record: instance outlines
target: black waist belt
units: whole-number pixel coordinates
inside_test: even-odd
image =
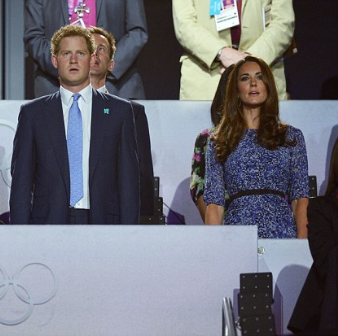
[[[84,213],[89,214],[89,209],[85,209],[79,208],[70,207],[69,210],[70,210],[69,213],[70,216],[75,216],[76,212],[80,213],[80,212]]]
[[[241,197],[245,196],[254,195],[273,194],[281,196],[283,198],[285,198],[285,194],[283,192],[275,190],[265,189],[255,189],[251,190],[247,190],[241,191],[235,194],[230,197],[229,204],[234,200]]]

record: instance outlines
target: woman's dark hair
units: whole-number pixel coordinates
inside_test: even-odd
[[[296,139],[290,140],[286,139],[286,134],[288,126],[280,121],[279,116],[279,106],[278,95],[273,75],[268,65],[262,59],[252,56],[248,56],[243,60],[239,61],[235,66],[229,77],[224,104],[223,115],[213,138],[216,144],[216,154],[219,160],[224,163],[229,155],[237,146],[247,128],[244,117],[242,104],[238,94],[238,85],[239,71],[243,64],[250,62],[256,62],[260,67],[263,81],[266,87],[267,93],[267,98],[260,108],[259,125],[257,132],[257,140],[260,145],[270,150],[274,150],[278,147],[287,145],[294,146],[296,143]]]
[[[331,195],[335,195],[335,193],[338,188],[338,138],[337,138],[334,146],[333,149],[330,162],[329,174],[328,183],[327,189],[325,195],[327,196]]]
[[[211,109],[211,119],[214,126],[217,126],[220,122],[223,114],[224,104],[226,92],[226,88],[230,73],[231,73],[234,68],[234,65],[230,65],[222,74],[214,97],[212,102]]]

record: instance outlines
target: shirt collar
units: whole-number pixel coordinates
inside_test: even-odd
[[[73,101],[73,99],[72,97],[74,93],[68,90],[61,86],[60,87],[60,92],[62,103],[66,105],[67,106],[71,105]],[[90,83],[89,85],[80,91],[81,97],[84,101],[86,104],[90,102],[92,98],[92,87]]]
[[[97,89],[98,92],[104,93],[108,93],[108,91],[105,85]]]

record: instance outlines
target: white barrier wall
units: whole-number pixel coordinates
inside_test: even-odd
[[[202,224],[201,220],[197,211],[190,198],[189,189],[189,182],[192,156],[195,140],[198,133],[211,126],[210,115],[210,101],[140,101],[145,105],[149,126],[155,175],[160,177],[160,193],[165,203],[164,210],[167,215],[169,208],[184,217],[186,224]],[[280,103],[282,120],[302,130],[304,134],[308,151],[309,167],[309,174],[317,176],[319,194],[323,194],[326,187],[330,156],[334,142],[338,135],[338,101],[284,101]],[[20,106],[24,101],[0,101],[0,166],[2,178],[0,182],[0,214],[8,210],[8,199],[10,179],[9,171],[13,137]],[[170,222],[175,224],[175,216],[170,216]]]
[[[234,289],[239,287],[239,274],[257,272],[257,231],[256,227],[175,226],[13,226],[1,225],[0,230],[0,334],[8,336],[152,336],[221,336],[222,318],[222,297],[233,297]]]
[[[277,335],[288,335],[287,325],[300,291],[312,262],[307,240],[287,239],[283,240],[263,239],[258,240],[259,254],[257,254],[257,231],[255,227],[231,226],[54,226],[0,226],[0,334],[8,336],[22,335],[33,336],[102,335],[130,336],[190,336],[221,335],[221,303],[223,297],[229,297],[233,302],[236,315],[240,273],[271,272],[273,276],[274,312]]]

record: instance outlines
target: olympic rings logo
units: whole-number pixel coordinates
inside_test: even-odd
[[[6,272],[4,268],[0,265],[0,274],[2,273],[3,280],[0,278],[0,300],[4,298],[9,290],[10,286],[13,288],[14,292],[19,299],[29,305],[26,311],[23,315],[16,319],[10,320],[0,317],[0,324],[11,326],[20,324],[25,321],[32,315],[33,309],[35,305],[41,305],[48,302],[56,295],[58,288],[58,282],[56,277],[52,271],[49,267],[41,263],[29,263],[21,268],[13,277],[9,277]],[[53,281],[53,289],[49,294],[44,297],[40,298],[34,298],[25,287],[19,280],[21,274],[23,270],[34,265],[42,267],[51,274]]]

